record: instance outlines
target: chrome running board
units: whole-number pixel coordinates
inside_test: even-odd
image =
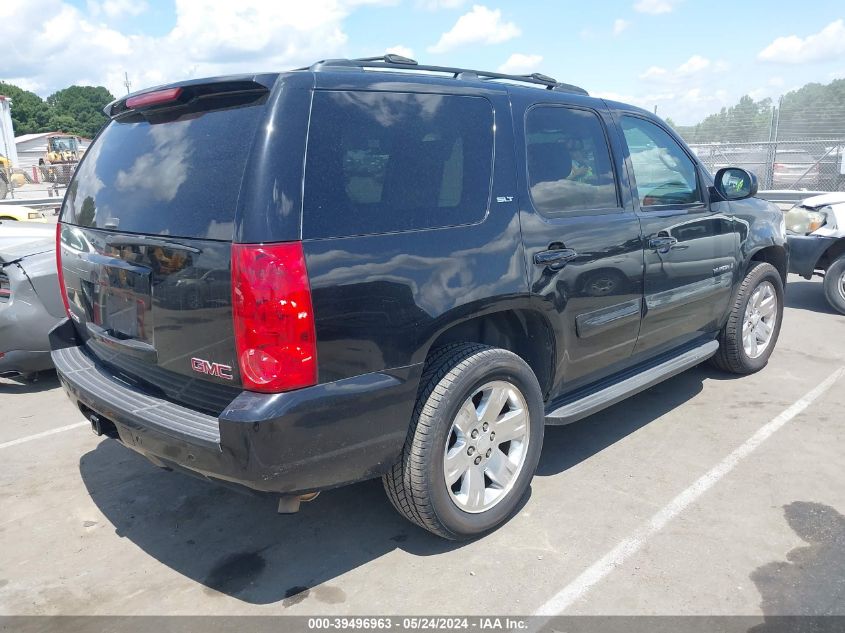
[[[695,366],[715,354],[719,346],[718,342],[713,340],[687,351],[680,355],[616,383],[561,406],[546,415],[546,425],[563,425],[577,421],[619,402],[664,380]]]

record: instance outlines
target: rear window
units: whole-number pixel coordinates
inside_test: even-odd
[[[254,106],[194,113],[177,120],[152,124],[146,120],[112,121],[88,150],[67,193],[62,219],[66,222],[88,227],[118,230],[122,232],[227,240],[232,240],[236,204],[248,154],[263,107]]]
[[[429,94],[344,91],[321,91],[314,94],[306,160],[303,235],[307,238],[321,238],[453,226],[478,222],[485,216],[489,197],[493,144],[493,114],[491,104],[481,97]]]

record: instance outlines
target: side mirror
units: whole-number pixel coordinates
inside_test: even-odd
[[[721,198],[725,200],[739,200],[755,196],[758,190],[758,184],[757,177],[752,173],[742,168],[734,167],[726,167],[718,170],[715,176],[715,183],[714,188]]]

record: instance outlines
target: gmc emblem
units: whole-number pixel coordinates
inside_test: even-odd
[[[228,365],[217,363],[212,363],[206,360],[197,358],[191,358],[191,367],[193,371],[204,374],[227,380],[233,380],[232,367]]]

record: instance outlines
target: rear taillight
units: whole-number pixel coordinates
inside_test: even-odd
[[[64,306],[66,314],[71,317],[68,297],[63,274],[61,250],[61,234],[63,226],[61,223],[58,223],[56,233],[56,251],[57,273],[57,279],[61,296]]]
[[[183,90],[177,87],[150,92],[127,98],[125,103],[126,108],[133,109],[155,106],[173,102],[178,100]]]
[[[316,338],[310,288],[301,242],[262,245],[232,244],[232,286],[235,339],[241,375],[244,387],[249,390],[275,393],[314,385],[317,379]]]

